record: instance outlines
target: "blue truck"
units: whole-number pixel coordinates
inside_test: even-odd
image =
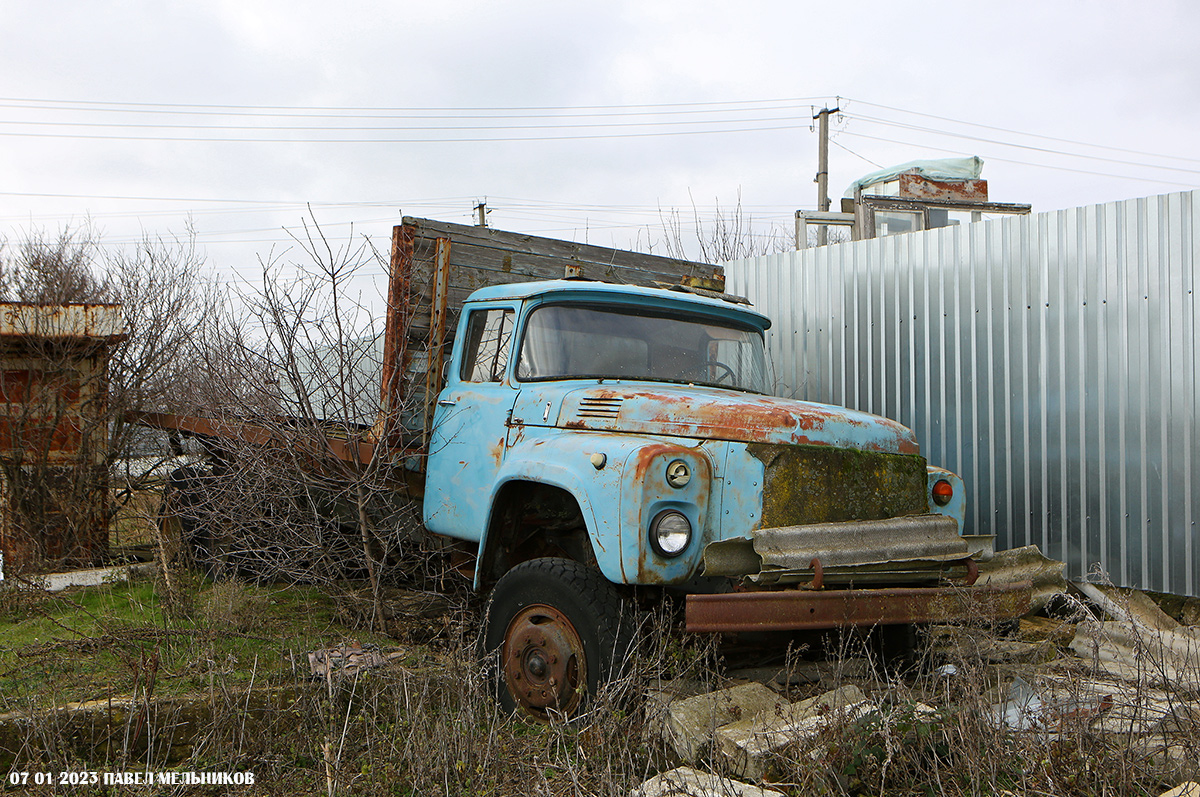
[[[380,380],[386,416],[354,450],[354,458],[390,457],[408,494],[420,501],[424,531],[467,552],[464,571],[487,598],[481,641],[493,658],[501,703],[538,718],[577,712],[588,696],[620,670],[636,628],[633,594],[681,596],[690,632],[753,632],[862,627],[1019,616],[1029,607],[1029,585],[984,586],[974,583],[991,539],[965,536],[965,493],[957,475],[926,463],[912,431],[897,422],[862,412],[773,396],[765,339],[771,321],[736,297],[728,296],[711,266],[469,227],[407,218],[394,231],[389,313]],[[211,438],[232,433],[209,420],[163,416],[158,425]],[[630,285],[632,274],[652,276]]]

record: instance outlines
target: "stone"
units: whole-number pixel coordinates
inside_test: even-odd
[[[1161,794],[1160,797],[1200,797],[1200,784],[1193,781],[1189,781],[1181,784],[1170,790]]]
[[[760,713],[750,718],[718,727],[714,735],[716,750],[739,777],[760,779],[768,769],[772,757],[818,739],[834,724],[853,722],[878,710],[857,686],[849,685],[818,696]]]
[[[784,797],[782,792],[727,778],[685,767],[682,767],[657,775],[630,792],[630,797]]]
[[[787,701],[762,684],[751,682],[671,702],[661,716],[660,733],[672,747],[681,760],[693,763],[702,751],[711,741],[713,730],[720,726],[754,716],[765,711],[773,711],[779,706],[787,705]]]

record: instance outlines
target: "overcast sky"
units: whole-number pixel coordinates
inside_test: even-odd
[[[816,207],[814,110],[837,104],[845,113],[834,121],[830,189],[835,198],[864,173],[912,159],[980,155],[993,202],[1030,202],[1036,212],[1200,187],[1200,3],[1192,2],[724,2],[656,0],[625,2],[329,2],[233,0],[183,2],[0,0],[0,230],[11,242],[36,227],[53,231],[91,219],[111,246],[145,235],[180,235],[191,221],[215,280],[253,277],[270,251],[289,259],[287,229],[299,226],[307,204],[332,236],[345,238],[351,229],[385,243],[401,213],[471,224],[473,205],[486,199],[490,226],[634,249],[661,234],[662,213],[674,209],[708,218],[717,204],[729,210],[739,201],[761,231],[789,230],[795,209]]]

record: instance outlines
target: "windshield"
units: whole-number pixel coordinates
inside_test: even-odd
[[[538,308],[528,318],[519,354],[517,377],[521,381],[585,377],[696,383],[766,393],[767,383],[763,337],[759,330],[726,321],[670,314],[652,309],[600,308],[593,306],[551,305]]]

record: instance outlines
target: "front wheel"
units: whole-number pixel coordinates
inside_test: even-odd
[[[519,710],[545,722],[555,715],[569,717],[577,715],[589,696],[594,696],[602,685],[619,676],[627,659],[633,636],[632,613],[613,587],[599,572],[569,559],[545,558],[524,562],[505,573],[495,586],[486,609],[483,641],[485,654],[496,656],[493,679],[500,704],[510,711]]]

